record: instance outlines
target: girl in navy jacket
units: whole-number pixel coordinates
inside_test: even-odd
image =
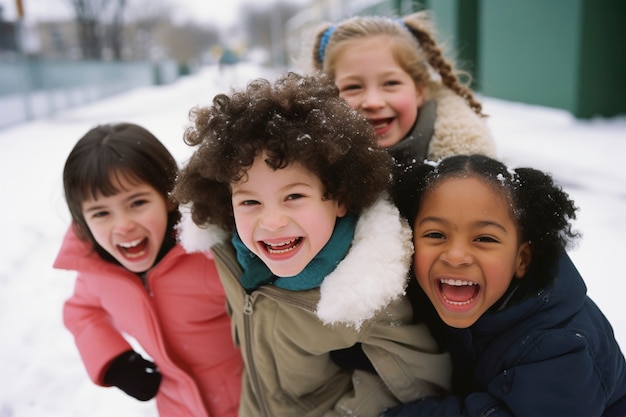
[[[453,359],[454,377],[453,395],[427,398],[385,411],[383,417],[404,416],[626,416],[626,364],[610,324],[586,293],[586,285],[564,250],[577,235],[570,226],[577,209],[569,196],[556,185],[548,174],[529,168],[509,169],[502,163],[484,156],[450,156],[437,164],[422,164],[406,168],[395,183],[394,199],[413,227],[415,248],[414,273],[422,289],[436,311]]]

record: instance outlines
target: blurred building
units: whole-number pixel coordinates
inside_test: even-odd
[[[2,6],[0,4],[0,59],[5,59],[10,56],[16,55],[18,51],[17,36],[17,27],[16,22],[8,21],[4,19],[4,11]]]
[[[79,43],[76,22],[69,20],[63,21],[49,21],[38,23],[37,30],[41,45],[41,55],[43,58],[56,59],[78,59],[82,56]]]
[[[600,116],[608,117],[626,113],[626,1],[622,0],[352,0],[311,0],[311,6],[289,21],[287,27],[290,51],[302,50],[303,44],[296,39],[311,39],[311,31],[322,21],[334,22],[353,15],[375,14],[395,17],[425,8],[433,12],[441,40],[452,47],[455,60],[475,77],[473,87],[486,96],[564,109],[581,118]]]

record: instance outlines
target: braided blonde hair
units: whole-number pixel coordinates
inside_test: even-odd
[[[420,11],[399,19],[377,16],[360,16],[351,18],[334,25],[325,24],[321,27],[315,36],[312,51],[312,57],[313,69],[323,72],[334,78],[336,61],[341,54],[355,42],[375,36],[388,36],[392,41],[392,52],[396,60],[403,70],[411,76],[417,86],[429,86],[432,82],[431,71],[437,73],[441,79],[441,83],[464,99],[476,114],[483,116],[481,103],[477,101],[472,92],[461,80],[460,76],[465,76],[469,81],[469,75],[456,69],[453,62],[445,58],[442,49],[436,40],[434,26],[427,11]]]

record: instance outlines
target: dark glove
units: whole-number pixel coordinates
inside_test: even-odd
[[[157,394],[162,377],[155,364],[145,359],[135,351],[131,350],[123,353],[113,360],[110,365],[104,376],[104,383],[108,385],[116,386],[127,394],[141,401],[148,401]]]

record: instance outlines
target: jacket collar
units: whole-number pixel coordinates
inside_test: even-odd
[[[396,162],[402,165],[411,165],[422,162],[427,159],[429,146],[434,134],[434,128],[437,112],[437,102],[431,99],[425,102],[419,109],[416,121],[412,129],[407,136],[397,143],[387,149]]]
[[[527,323],[536,330],[553,326],[557,323],[565,321],[582,308],[586,300],[587,288],[582,278],[567,253],[563,252],[559,258],[558,263],[557,275],[550,287],[543,289],[535,295],[528,298],[516,304],[507,307],[500,311],[485,313],[471,328],[473,332],[480,334],[498,334],[521,323]]]
[[[363,212],[357,223],[352,247],[344,259],[330,275],[325,279],[320,288],[321,292],[316,314],[325,324],[345,323],[359,330],[363,322],[369,319],[395,299],[405,294],[408,274],[413,253],[412,234],[409,224],[399,215],[397,208],[385,199],[381,199]]]
[[[409,224],[400,216],[396,207],[385,198],[381,198],[361,214],[357,223],[353,243],[347,255],[339,264],[336,269],[325,278],[320,288],[320,300],[318,304],[316,314],[326,324],[343,323],[359,329],[363,322],[371,318],[394,299],[404,295],[413,252],[412,233]],[[207,251],[215,244],[225,242],[230,238],[229,233],[213,225],[202,228],[195,226],[191,220],[190,212],[185,210],[179,228],[179,237],[182,245],[188,252]]]

